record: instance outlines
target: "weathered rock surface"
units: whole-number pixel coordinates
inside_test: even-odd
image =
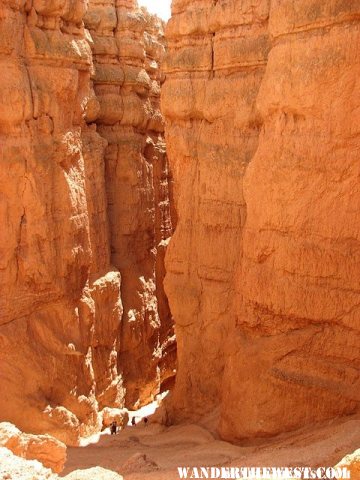
[[[125,427],[127,424],[129,419],[129,415],[127,410],[123,409],[119,409],[106,407],[100,413],[102,420],[102,424],[105,428],[110,426],[113,421],[117,422],[118,427]]]
[[[93,79],[95,92],[100,104],[100,111],[96,122],[99,133],[109,142],[105,153],[106,175],[106,185],[110,226],[111,261],[121,272],[124,315],[121,327],[121,344],[118,362],[123,374],[126,391],[126,405],[130,408],[147,400],[158,392],[160,383],[173,373],[175,358],[174,342],[168,343],[173,334],[172,320],[163,287],[164,267],[164,258],[167,242],[172,233],[172,224],[170,204],[170,178],[164,140],[164,123],[159,105],[161,79],[160,64],[164,55],[163,25],[160,19],[137,7],[137,1],[91,0],[85,22],[93,38],[92,46],[95,68]]]
[[[1,193],[0,214],[3,226],[0,235],[0,309],[1,417],[18,425],[24,430],[36,433],[47,432],[69,443],[76,443],[80,434],[85,435],[98,428],[97,403],[105,394],[114,401],[121,395],[121,379],[117,372],[118,331],[122,312],[120,296],[120,275],[110,264],[105,198],[103,153],[106,143],[87,122],[95,99],[90,80],[92,65],[91,51],[82,22],[86,7],[83,1],[27,2],[10,0],[2,3],[0,44],[2,77],[0,128],[1,159],[0,186]]]
[[[23,433],[13,425],[9,423],[4,422],[0,424],[0,446],[5,447],[13,452],[17,456],[30,460],[37,460],[43,464],[46,467],[59,474],[63,470],[66,460],[66,445],[54,438],[48,435],[34,435]]]
[[[1,418],[16,424],[25,431],[36,433],[47,432],[69,444],[76,444],[80,436],[86,436],[102,428],[98,413],[104,406],[123,407],[125,403],[125,382],[130,403],[146,400],[160,389],[162,344],[171,337],[171,320],[165,296],[156,297],[155,286],[164,274],[162,242],[171,234],[168,199],[168,172],[162,139],[163,123],[157,106],[159,91],[158,67],[154,59],[164,50],[156,40],[156,21],[138,11],[134,2],[117,1],[119,24],[116,28],[124,39],[120,50],[136,60],[126,70],[105,64],[94,70],[90,44],[96,45],[96,63],[103,50],[116,59],[117,52],[111,53],[113,22],[117,19],[114,2],[91,2],[89,26],[107,33],[102,40],[92,39],[82,22],[88,6],[83,0],[57,0],[52,2],[7,0],[0,5],[0,60],[2,73],[0,100],[0,217],[2,227],[0,233],[0,404]],[[121,322],[123,310],[121,299],[119,267],[124,271],[125,322]],[[118,118],[120,110],[123,121],[125,136],[117,137]],[[140,367],[148,373],[139,392]],[[120,96],[115,92],[124,81],[126,96]],[[128,270],[138,264],[135,275],[128,282]],[[119,148],[119,156],[113,155],[117,148],[116,137],[123,147]],[[122,111],[117,102],[124,101],[125,107]],[[162,308],[164,321],[162,326],[159,313]],[[136,134],[132,129],[133,123],[140,129]],[[144,50],[155,51],[146,58]],[[136,34],[139,24],[143,37]],[[94,96],[93,80],[99,97]],[[142,32],[148,24],[148,35]],[[116,169],[119,173],[110,181]],[[124,210],[124,198],[129,199]]]
[[[360,292],[359,288],[360,254],[360,215],[355,207],[360,200],[358,151],[360,146],[360,111],[357,106],[359,93],[360,7],[348,2],[334,1],[323,5],[313,0],[299,3],[296,9],[290,8],[290,2],[271,2],[270,31],[273,41],[268,63],[257,101],[263,123],[257,151],[245,175],[245,199],[247,206],[247,218],[243,234],[243,253],[236,277],[236,327],[230,347],[231,354],[224,373],[224,390],[221,431],[228,438],[258,435],[271,435],[327,419],[358,412],[360,407]]]
[[[166,287],[176,324],[179,367],[177,381],[172,403],[175,419],[196,417],[212,411],[221,404],[222,379],[226,361],[226,343],[234,328],[235,319],[232,308],[235,285],[234,279],[241,252],[241,236],[246,217],[246,206],[243,191],[243,179],[246,168],[258,146],[259,120],[255,104],[265,69],[269,47],[267,28],[268,22],[268,1],[216,3],[207,1],[197,2],[174,1],[172,18],[167,27],[169,51],[164,68],[167,78],[163,88],[162,107],[167,120],[166,131],[169,156],[174,177],[174,189],[178,220],[176,231],[170,243],[166,261],[167,272]]]
[[[11,451],[4,447],[0,447],[0,478],[3,480],[17,480],[21,479],[42,480],[55,480],[57,477],[50,469],[46,468],[39,462],[35,460],[30,461],[14,455]]]
[[[58,475],[53,473],[50,469],[46,468],[37,460],[29,460],[16,455],[8,449],[0,446],[0,476],[1,480],[59,480],[60,478]],[[65,480],[123,480],[123,477],[115,472],[101,467],[92,468],[80,470],[76,470],[64,477],[61,477]]]
[[[268,436],[331,418],[359,412],[360,375],[359,288],[360,247],[359,184],[360,111],[357,105],[359,94],[359,7],[353,2],[308,0],[304,2],[276,1],[234,1],[224,2],[175,0],[167,32],[169,44],[162,108],[166,117],[168,153],[175,180],[174,192],[178,216],[178,226],[168,250],[166,288],[176,324],[179,367],[176,386],[169,409],[170,419],[197,418],[204,412],[217,411],[220,416],[219,429],[222,437],[231,440],[257,436]]]
[[[350,473],[350,478],[353,479],[359,479],[360,477],[360,448],[353,453],[345,456],[336,466],[336,467],[341,468],[346,468]]]

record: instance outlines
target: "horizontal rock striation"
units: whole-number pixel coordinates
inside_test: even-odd
[[[359,7],[353,2],[308,0],[304,2],[274,1],[194,1],[173,1],[173,17],[168,25],[169,48],[164,89],[163,107],[166,117],[169,159],[175,178],[174,190],[179,222],[168,252],[166,285],[178,335],[179,367],[176,387],[169,409],[170,419],[197,418],[212,411],[223,439],[233,440],[273,435],[359,410],[359,343],[359,213],[359,110],[357,106],[359,91]]]

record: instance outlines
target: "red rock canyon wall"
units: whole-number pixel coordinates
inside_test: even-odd
[[[98,411],[105,406],[124,406],[127,395],[133,403],[160,391],[162,345],[171,335],[171,320],[164,295],[158,300],[154,292],[156,282],[155,265],[161,279],[161,252],[171,231],[167,189],[168,174],[159,113],[151,110],[148,123],[143,122],[143,136],[132,134],[129,127],[120,141],[122,150],[117,163],[112,135],[117,135],[118,110],[130,121],[141,116],[134,95],[129,95],[127,103],[113,95],[113,75],[124,79],[124,69],[106,69],[93,62],[90,45],[97,45],[84,28],[83,20],[87,7],[84,0],[27,1],[23,0],[2,0],[0,8],[0,61],[2,65],[0,129],[0,215],[2,227],[0,233],[0,360],[1,418],[14,423],[26,431],[37,433],[46,431],[69,443],[76,443],[79,436],[89,434],[100,427]],[[141,299],[150,298],[151,311],[141,310],[141,301],[134,305],[135,329],[130,325],[128,292],[136,285],[128,279],[127,265],[117,259],[121,257],[151,264],[139,267],[135,274],[143,276]],[[148,58],[148,68],[154,71],[153,84],[147,74],[130,69],[128,89],[139,88],[146,99],[158,97],[159,81],[155,60]],[[134,22],[149,30],[148,45],[142,44],[134,33],[133,49],[142,52],[156,46],[157,24],[151,17],[136,13]],[[103,4],[97,13],[104,30],[110,33],[115,11]],[[119,29],[127,30],[126,18],[135,7],[133,2],[118,2]],[[131,164],[136,161],[130,154],[139,150],[139,143],[149,156],[138,169]],[[147,377],[143,392],[136,388],[146,366]],[[126,311],[124,320],[120,288],[121,269]],[[139,354],[133,344],[146,343],[147,349]],[[169,375],[171,360],[163,368],[163,376]],[[127,352],[126,346],[130,336],[135,337]],[[137,235],[133,234],[139,224],[144,228]],[[162,242],[160,253],[156,255],[157,242]],[[129,370],[134,363],[139,370]],[[151,260],[146,257],[151,250]]]
[[[105,153],[106,183],[110,229],[112,263],[121,271],[124,314],[121,326],[121,342],[118,360],[124,374],[124,385],[127,391],[126,402],[131,408],[138,401],[142,402],[158,392],[160,383],[172,375],[176,357],[172,320],[163,287],[165,249],[173,229],[171,216],[169,176],[164,137],[164,122],[159,106],[161,78],[160,65],[165,53],[162,21],[137,7],[136,1],[112,0],[91,0],[85,21],[93,40],[92,46],[95,64],[94,87],[101,108],[96,121],[99,133],[109,142]]]
[[[169,422],[208,417],[227,440],[268,436],[359,411],[360,364],[359,275],[360,268],[359,163],[360,132],[359,91],[359,6],[342,0],[291,2],[287,0],[173,0],[173,17],[166,28],[169,51],[165,61],[162,108],[166,118],[166,139],[174,185],[170,175],[164,140],[164,123],[158,105],[164,76],[159,68],[164,56],[163,24],[129,0],[53,0],[2,0],[0,7],[1,110],[0,115],[0,289],[0,417],[31,433],[47,432],[71,444],[101,427],[99,411],[106,406],[135,407],[152,398],[172,377],[176,354],[170,310],[163,287],[165,252],[176,221],[171,201],[173,187],[178,224],[167,252],[165,287],[176,323],[179,366],[176,385],[168,405]]]
[[[196,417],[213,411],[221,402],[222,379],[226,361],[226,344],[234,329],[235,321],[232,305],[235,289],[236,271],[241,253],[242,233],[246,218],[246,206],[243,190],[243,179],[245,171],[258,146],[259,118],[255,104],[264,72],[269,49],[268,28],[268,2],[230,2],[224,7],[223,2],[198,1],[194,2],[178,1],[173,3],[173,16],[167,27],[169,50],[165,66],[167,79],[163,88],[163,110],[167,120],[166,130],[169,155],[175,180],[175,199],[179,221],[168,252],[166,286],[176,324],[179,362],[178,380],[172,402],[176,418]]]
[[[179,221],[167,257],[166,289],[176,324],[179,354],[179,367],[176,386],[169,408],[170,421],[199,417],[213,411],[221,436],[231,440],[257,436],[263,437],[298,428],[304,425],[359,411],[360,363],[359,273],[360,269],[359,160],[360,134],[359,88],[360,10],[356,2],[307,0],[300,2],[273,0],[191,1],[175,0],[167,32],[169,44],[163,99],[170,162],[175,178],[175,198]]]

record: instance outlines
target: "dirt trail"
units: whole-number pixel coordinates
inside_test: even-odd
[[[115,471],[123,475],[125,480],[178,480],[177,466],[313,466],[334,466],[347,454],[360,447],[360,415],[329,422],[315,429],[308,428],[298,432],[278,437],[260,445],[234,445],[218,440],[210,433],[200,426],[190,425],[167,427],[151,423],[146,426],[141,422],[135,427],[128,426],[116,436],[111,436],[107,433],[101,435],[97,442],[81,447],[68,449],[68,459],[63,476],[75,470],[99,466]]]

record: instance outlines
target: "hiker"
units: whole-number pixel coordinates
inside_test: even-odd
[[[131,422],[132,426],[136,426],[136,422],[135,417],[132,417],[132,421]]]
[[[143,421],[144,419],[144,422],[145,426],[146,426],[148,422],[148,418],[146,417],[144,417]]]
[[[113,421],[110,426],[110,429],[111,435],[115,434],[116,436],[117,432],[117,422],[115,421]]]

